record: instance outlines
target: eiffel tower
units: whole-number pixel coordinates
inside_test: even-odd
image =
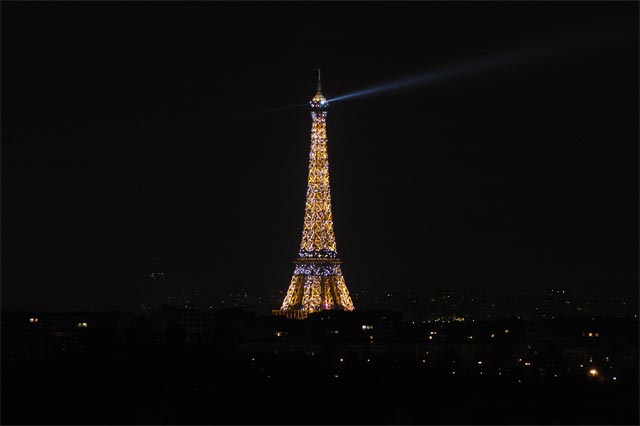
[[[318,70],[318,79],[317,92],[310,102],[312,121],[308,182],[302,239],[290,285],[280,310],[274,310],[273,314],[296,318],[304,318],[310,313],[325,310],[354,310],[340,267],[341,263],[338,259],[332,218],[326,128],[326,117],[329,103],[321,92],[320,70]]]

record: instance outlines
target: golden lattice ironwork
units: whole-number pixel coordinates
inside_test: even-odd
[[[310,103],[312,119],[311,143],[308,181],[302,239],[294,272],[281,311],[300,310],[307,313],[331,309],[350,310],[354,309],[341,269],[337,253],[332,216],[326,129],[326,119],[328,102],[322,94],[319,73],[318,80],[318,91]]]

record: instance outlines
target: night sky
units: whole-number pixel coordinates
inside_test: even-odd
[[[196,287],[217,295],[236,290],[267,293],[287,290],[301,237],[311,123],[308,107],[277,109],[307,103],[315,93],[316,68],[323,67],[323,93],[329,98],[403,78],[508,52],[527,55],[513,63],[385,93],[333,103],[327,116],[333,209],[338,250],[349,290],[429,293],[441,289],[482,290],[489,294],[535,295],[557,286],[579,295],[638,297],[638,2],[361,3],[123,3],[2,2],[2,305],[13,308],[106,308],[146,300],[156,282],[149,275],[163,272],[167,289],[189,292]]]

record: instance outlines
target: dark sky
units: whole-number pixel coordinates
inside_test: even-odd
[[[323,91],[328,98],[397,79],[506,52],[527,53],[521,62],[392,92],[333,103],[328,115],[328,131],[335,230],[348,288],[426,293],[439,289],[480,289],[487,292],[535,295],[558,285],[576,294],[635,296],[638,286],[638,2],[361,3],[123,3],[2,2],[2,302],[4,307],[107,307],[150,297],[153,272],[163,272],[171,290],[201,288],[216,294],[237,289],[268,293],[287,290],[301,236],[311,121],[307,107],[276,111],[268,109],[307,103],[315,92],[316,67],[323,67]]]

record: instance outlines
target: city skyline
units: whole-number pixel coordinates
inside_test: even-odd
[[[487,2],[469,1],[425,2],[29,1],[10,0],[1,2],[2,103],[1,424],[186,424],[287,424],[558,425],[639,424],[639,262],[640,2]]]

